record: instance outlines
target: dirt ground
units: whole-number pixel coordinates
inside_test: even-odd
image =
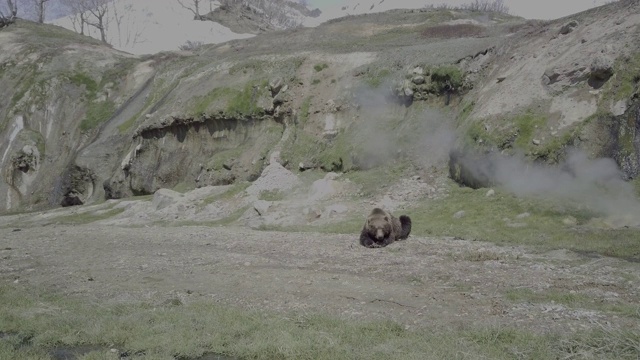
[[[142,301],[162,304],[177,298],[185,303],[206,299],[219,303],[282,313],[326,314],[348,319],[390,319],[401,323],[407,328],[436,326],[510,325],[541,332],[589,329],[595,327],[630,328],[638,326],[638,316],[614,309],[640,309],[640,264],[608,257],[590,257],[562,250],[539,254],[520,247],[500,247],[487,243],[449,238],[424,238],[411,236],[406,240],[381,249],[367,249],[357,243],[357,234],[347,235],[261,231],[231,227],[157,227],[152,226],[132,227],[90,225],[33,226],[28,228],[0,227],[0,281],[53,291],[103,303],[128,303]]]

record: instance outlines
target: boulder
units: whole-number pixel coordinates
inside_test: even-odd
[[[281,90],[284,85],[284,83],[283,79],[278,77],[279,78],[272,79],[269,83],[269,89],[272,95],[272,96],[276,96]]]
[[[608,56],[603,54],[599,54],[593,58],[591,64],[590,68],[591,78],[597,80],[601,81],[605,81],[609,79],[613,75],[614,71],[614,60]]]
[[[417,75],[412,78],[412,82],[417,85],[424,84],[425,82],[425,77],[421,75]]]
[[[181,201],[184,195],[173,190],[167,189],[162,188],[162,189],[157,190],[154,194],[152,202],[152,207],[157,211],[176,204]]]
[[[571,21],[567,23],[562,26],[559,32],[559,34],[564,35],[571,33],[579,24],[577,20],[571,20]]]

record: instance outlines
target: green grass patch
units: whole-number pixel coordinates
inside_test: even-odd
[[[415,220],[412,229],[412,234],[426,236],[450,236],[487,241],[504,245],[527,245],[540,250],[565,249],[581,252],[596,253],[604,255],[636,260],[640,259],[640,244],[637,240],[640,233],[637,229],[604,229],[592,227],[588,223],[598,215],[583,207],[569,203],[548,199],[520,198],[498,191],[495,196],[485,197],[487,189],[474,190],[451,184],[449,196],[406,211],[413,219],[427,219],[423,221]],[[578,226],[567,226],[562,221],[570,216],[578,220]],[[453,215],[462,209],[466,213],[462,218],[454,219]],[[530,213],[529,217],[519,219],[515,216],[526,212]]]
[[[194,102],[192,106],[192,110],[189,112],[194,116],[199,116],[207,113],[211,110],[210,105],[218,101],[222,101],[226,104],[227,101],[233,97],[238,95],[238,91],[233,89],[227,88],[215,88],[205,95],[194,98]]]
[[[92,78],[88,75],[84,73],[74,73],[73,75],[69,75],[68,78],[69,82],[79,87],[85,86],[84,87],[87,94],[87,100],[91,101],[91,100],[95,99],[96,95],[98,91],[98,83]]]
[[[534,158],[544,160],[550,163],[558,163],[565,153],[564,149],[571,144],[578,135],[580,130],[578,128],[574,130],[566,130],[563,134],[556,137],[552,137],[550,140],[546,141],[537,149],[532,152]]]
[[[107,101],[93,102],[89,104],[85,118],[81,121],[80,126],[81,131],[88,131],[96,128],[111,118],[115,111],[115,104],[110,100],[105,100]]]
[[[310,97],[306,97],[300,107],[300,123],[301,125],[305,125],[309,119],[311,102],[311,97],[309,96]]]
[[[141,110],[133,116],[128,119],[117,127],[120,134],[124,134],[130,130],[132,129],[136,122],[136,121],[141,115],[143,111]]]
[[[260,192],[259,197],[260,200],[273,201],[279,201],[283,200],[286,196],[287,195],[283,192],[279,190],[272,190],[268,191],[264,191]]]
[[[316,72],[320,72],[325,69],[329,67],[329,65],[325,63],[314,64],[314,69]]]
[[[386,80],[390,77],[391,73],[388,69],[379,69],[367,72],[365,79],[365,82],[372,88],[377,88],[381,86],[385,80]]]
[[[547,123],[546,116],[528,111],[522,114],[512,117],[507,117],[494,124],[486,124],[485,122],[475,121],[466,125],[465,136],[468,144],[475,144],[482,143],[488,146],[496,146],[499,150],[514,148],[532,152],[539,158],[557,159],[560,154],[563,147],[572,140],[576,131],[566,130],[561,136],[555,137],[539,145],[533,144],[533,140],[538,132],[543,130]],[[468,114],[472,111],[473,105],[466,105],[458,119],[459,123],[463,123],[468,118]]]
[[[108,209],[90,212],[90,211],[85,212],[76,214],[65,215],[55,219],[55,222],[62,224],[86,224],[91,223],[96,221],[105,220],[124,212],[125,208],[120,208],[116,209]]]
[[[464,73],[461,69],[454,65],[441,65],[431,69],[431,78],[433,90],[438,93],[442,93],[446,90],[446,86],[450,86],[457,90],[461,88],[463,84],[464,78]]]
[[[237,117],[258,116],[263,115],[263,110],[257,104],[258,98],[262,95],[261,92],[265,91],[263,86],[255,82],[251,82],[246,84],[242,90],[238,90],[230,88],[216,88],[212,90],[206,95],[195,98],[192,104],[190,114],[193,116],[199,116],[210,113],[214,110],[224,110],[228,115]]]
[[[240,62],[233,65],[229,70],[229,75],[234,75],[241,72],[246,75],[248,72],[255,72],[263,70],[267,68],[269,64],[269,62],[265,60],[252,59],[246,61]]]
[[[592,253],[637,261],[640,260],[640,244],[637,240],[640,232],[632,228],[610,229],[597,227],[597,214],[588,209],[578,205],[546,198],[521,198],[498,190],[493,197],[486,197],[487,188],[476,190],[459,187],[451,182],[449,197],[430,201],[426,204],[402,211],[414,219],[411,234],[418,236],[426,236],[457,237],[470,240],[478,240],[490,242],[500,245],[524,245],[540,251],[566,249],[582,253]],[[361,186],[361,192],[366,196],[374,196],[384,191],[385,185],[392,183],[402,176],[403,165],[399,164],[390,168],[347,172],[344,177]],[[366,214],[353,214],[342,221],[320,226],[272,227],[263,230],[271,230],[352,234],[360,232]],[[493,252],[452,255],[454,260],[473,261],[502,260],[503,255]],[[563,221],[570,217],[574,218],[578,225],[567,225]],[[463,209],[466,214],[457,220],[452,216]],[[522,213],[529,213],[529,217],[517,218]]]
[[[378,195],[385,191],[386,187],[392,184],[404,175],[408,167],[407,162],[396,161],[386,165],[366,170],[353,171],[345,174],[345,178],[361,186],[361,193],[366,197]]]
[[[458,123],[462,123],[468,119],[470,115],[473,111],[475,106],[475,102],[473,101],[463,102],[463,106],[461,111],[457,118]]]
[[[386,320],[374,321],[344,320],[318,314],[291,313],[286,315],[219,305],[212,301],[196,300],[186,304],[177,297],[169,297],[161,304],[142,302],[115,304],[102,304],[45,291],[38,292],[11,285],[0,285],[0,328],[6,336],[0,338],[0,355],[8,359],[45,359],[48,351],[55,348],[92,347],[105,349],[102,356],[97,350],[85,358],[108,358],[108,349],[114,346],[138,359],[196,358],[209,352],[244,359],[388,359],[392,358],[413,359],[453,359],[466,358],[465,354],[472,354],[478,358],[505,359],[521,358],[542,359],[570,358],[577,354],[590,358],[636,359],[640,348],[640,331],[603,330],[574,333],[556,333],[538,334],[518,328],[469,326],[464,328],[447,328],[438,325],[408,330],[398,323]]]
[[[282,147],[281,158],[286,161],[297,166],[301,162],[306,162],[314,160],[318,153],[324,149],[326,145],[320,140],[300,128],[296,128],[294,133],[290,137],[287,145]]]
[[[313,79],[311,83],[313,85],[317,85],[321,83],[321,79],[316,79],[318,78],[314,79]]]
[[[223,170],[226,163],[227,163],[232,159],[237,159],[242,156],[242,153],[247,150],[244,146],[240,146],[235,148],[223,150],[217,152],[212,156],[207,164],[207,168],[216,171]]]
[[[186,182],[185,183],[184,181],[179,183],[172,188],[172,190],[183,194],[189,191],[194,189],[194,187]]]
[[[603,86],[604,94],[602,104],[609,105],[609,101],[617,101],[629,99],[638,88],[640,80],[640,52],[627,57],[620,57],[614,65],[614,76]]]
[[[100,89],[104,88],[107,84],[112,83],[117,86],[136,65],[140,63],[139,59],[131,58],[122,58],[116,63],[111,67],[105,70],[102,74],[100,82],[97,87]]]
[[[547,118],[543,116],[528,112],[524,114],[516,117],[512,121],[515,125],[517,127],[518,135],[514,143],[515,146],[522,149],[531,148],[533,139],[537,129],[545,126],[547,122]]]
[[[233,116],[250,116],[263,115],[263,111],[257,104],[258,97],[261,95],[260,93],[264,87],[258,86],[251,83],[247,83],[242,91],[233,96],[227,104],[226,112]]]
[[[203,207],[217,201],[225,200],[230,199],[240,193],[247,189],[252,183],[246,181],[244,182],[238,182],[231,185],[228,190],[222,193],[209,196],[203,199],[202,204]]]

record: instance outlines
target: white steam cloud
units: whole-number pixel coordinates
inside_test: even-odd
[[[613,218],[619,226],[640,227],[640,203],[631,184],[623,180],[623,175],[614,161],[608,158],[590,159],[583,151],[571,149],[562,164],[552,165],[533,163],[522,156],[508,156],[496,153],[484,154],[480,153],[460,154],[457,160],[471,175],[482,183],[498,186],[518,196],[529,196],[553,199],[579,206],[584,206],[603,215]],[[356,101],[359,106],[360,119],[353,124],[359,162],[367,167],[386,164],[402,155],[408,155],[411,161],[424,169],[434,166],[440,166],[448,160],[456,142],[456,135],[452,128],[455,121],[451,116],[441,111],[426,107],[421,111],[416,111],[416,103],[409,108],[399,103],[389,90],[391,84],[385,84],[377,89],[363,88],[356,91]]]
[[[573,148],[567,155],[566,160],[557,166],[534,164],[520,156],[506,156],[498,154],[477,155],[463,155],[458,161],[463,166],[476,178],[483,182],[495,184],[519,196],[530,196],[550,198],[585,206],[592,210],[614,218],[625,225],[630,226],[640,226],[640,203],[631,184],[623,180],[623,175],[614,161],[607,158],[591,159],[583,152]]]
[[[451,127],[453,119],[444,113],[435,109],[425,108],[421,111],[410,109],[399,103],[398,99],[391,95],[387,85],[376,89],[361,89],[357,94],[356,98],[360,108],[360,120],[353,125],[358,138],[354,141],[358,148],[361,162],[367,165],[375,166],[387,163],[401,156],[408,156],[415,164],[425,168],[446,162],[449,151],[453,146],[456,136]]]

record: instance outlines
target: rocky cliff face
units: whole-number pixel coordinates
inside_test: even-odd
[[[446,10],[400,11],[335,20],[313,29],[295,29],[203,48],[196,52],[166,53],[141,58],[119,52],[55,27],[21,22],[0,31],[0,169],[0,211],[79,204],[154,192],[160,188],[190,188],[255,179],[270,161],[278,161],[295,172],[317,167],[329,171],[356,171],[392,161],[404,161],[419,168],[440,167],[454,136],[462,143],[506,151],[525,151],[533,159],[558,160],[567,145],[580,145],[596,155],[610,155],[621,165],[629,178],[637,177],[639,145],[637,103],[638,45],[632,40],[637,37],[638,4],[621,2],[571,18],[542,24],[507,16]]]

